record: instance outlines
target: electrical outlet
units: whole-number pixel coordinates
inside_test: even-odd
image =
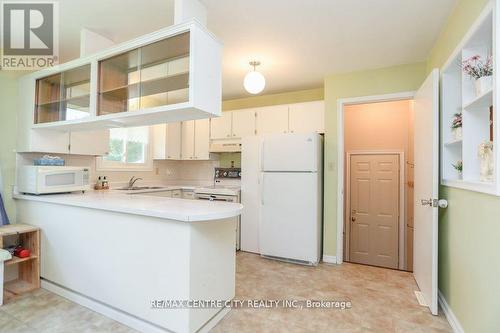
[[[328,164],[328,168],[330,171],[334,171],[335,169],[334,163],[333,162],[329,162]]]
[[[157,166],[155,169],[155,175],[159,175],[159,169]]]

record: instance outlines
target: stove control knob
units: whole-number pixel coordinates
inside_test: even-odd
[[[238,172],[238,177],[241,177],[241,172]]]
[[[228,173],[226,172],[224,172],[223,175],[225,177],[227,177]]]
[[[219,171],[218,169],[215,173],[215,177],[218,178],[219,176]]]

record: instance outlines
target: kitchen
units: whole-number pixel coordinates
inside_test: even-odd
[[[31,70],[4,67],[0,72],[2,121],[0,125],[0,248],[0,332],[223,332],[426,331],[445,332],[484,331],[497,324],[483,319],[484,325],[463,315],[464,302],[451,297],[457,280],[447,275],[448,265],[442,253],[456,250],[440,225],[438,249],[438,218],[446,221],[457,208],[448,191],[448,186],[495,195],[500,188],[494,164],[498,116],[494,116],[496,90],[485,83],[475,94],[467,76],[450,64],[474,55],[496,58],[495,47],[497,1],[488,2],[467,20],[454,11],[471,8],[471,0],[414,1],[407,4],[411,10],[392,0],[374,4],[336,1],[303,3],[190,0],[106,1],[88,0],[88,7],[76,2],[53,2],[31,8],[52,24],[54,43],[47,46],[60,61],[56,66]],[[439,134],[449,135],[447,114],[464,103],[464,151],[461,139],[443,145],[446,155],[439,154]],[[440,31],[455,24],[448,17],[464,19],[464,36],[457,34],[457,52],[442,54]],[[490,158],[490,178],[483,182],[475,146],[488,138],[482,154]],[[462,180],[448,164],[463,155],[469,165]],[[47,36],[34,29],[23,44],[45,43]],[[20,4],[0,4],[19,23]],[[489,61],[486,78],[493,79],[497,61]],[[416,30],[417,17],[429,16],[429,24]],[[390,146],[397,131],[405,148]],[[446,180],[437,172],[439,165],[446,165]],[[429,52],[438,52],[446,62],[429,57]],[[352,148],[362,138],[369,148]],[[489,276],[484,267],[468,271]],[[387,113],[387,121],[374,112],[375,108]],[[445,118],[439,119],[439,102],[445,109]],[[15,33],[6,40],[21,45]],[[90,10],[100,5],[102,18]],[[130,17],[149,18],[131,24]],[[397,123],[394,112],[405,113]],[[390,143],[381,149],[382,136]],[[439,179],[446,190],[438,192]],[[435,68],[445,68],[441,78]]]

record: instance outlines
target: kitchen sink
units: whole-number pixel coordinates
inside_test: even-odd
[[[116,189],[118,190],[146,190],[159,189],[163,189],[167,187],[153,186],[135,186],[133,187],[126,187]]]

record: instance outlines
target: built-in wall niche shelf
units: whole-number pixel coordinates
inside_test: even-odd
[[[462,144],[462,139],[455,139],[445,143],[445,146],[450,147],[455,147],[459,148]]]
[[[485,109],[486,109],[493,105],[493,90],[491,89],[474,98],[473,100],[468,103],[464,105],[464,109],[470,111]]]
[[[499,36],[498,26],[492,18],[497,17],[498,6],[495,1],[487,5],[482,13],[467,33],[464,38],[443,68],[441,80],[441,184],[447,186],[496,195],[500,195],[499,181],[500,177],[499,169],[500,163],[498,144],[499,130],[499,124],[496,113],[497,87],[497,75],[500,61],[496,47]],[[492,88],[481,91],[477,91],[474,80],[462,71],[462,65],[464,61],[478,55],[483,62],[491,56],[493,64]],[[461,135],[457,135],[451,126],[456,114],[461,114],[462,122]],[[492,158],[485,158],[484,154],[480,154],[480,145],[487,142],[493,142],[493,151],[489,154]],[[490,161],[493,166],[493,174],[486,178],[488,165],[485,161]],[[458,172],[454,167],[462,161],[462,173]]]
[[[26,97],[33,102],[21,111],[31,114],[25,119],[31,119],[30,128],[64,131],[79,131],[105,129],[116,127],[129,127],[207,118],[221,115],[221,76],[222,44],[195,19],[178,25],[172,26],[115,46],[101,52],[25,76],[20,79],[20,89]]]

